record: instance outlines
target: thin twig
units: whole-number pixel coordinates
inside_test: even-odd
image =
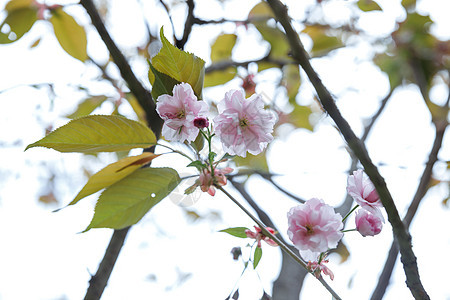
[[[380,106],[378,110],[372,117],[370,121],[365,128],[362,136],[361,139],[362,142],[365,142],[372,128],[376,121],[384,110],[385,107],[388,101],[391,97],[393,92],[393,89],[390,89],[389,93],[382,99]]]
[[[421,282],[418,270],[416,257],[412,249],[411,241],[411,237],[403,223],[390,193],[383,178],[378,171],[376,166],[373,164],[365,146],[356,136],[346,120],[342,116],[336,105],[332,96],[310,64],[309,57],[300,40],[298,34],[291,25],[291,20],[287,12],[287,7],[278,0],[267,0],[278,21],[279,21],[284,29],[291,48],[293,58],[301,65],[315,89],[323,107],[334,121],[351,149],[358,158],[364,167],[367,174],[375,186],[388,215],[388,219],[392,226],[394,236],[399,245],[407,284],[415,299],[430,299]]]
[[[216,62],[212,64],[205,69],[205,73],[211,73],[209,72],[224,70],[230,67],[246,67],[250,64],[254,63],[258,63],[265,62],[274,64],[280,67],[282,67],[285,65],[292,64],[296,64],[298,63],[290,59],[281,59],[273,58],[269,56],[266,56],[260,59],[238,62],[231,60],[227,60]]]
[[[164,0],[159,0],[159,1],[164,8],[168,16],[169,20],[171,24],[172,29],[174,38],[174,40],[176,40],[175,33],[175,28],[170,12],[168,6],[162,1]]]
[[[260,227],[264,235],[275,241],[285,253],[286,253],[305,269],[307,270],[306,263],[298,256],[280,239],[275,235],[274,235],[267,230],[265,225],[258,219],[249,211],[236,199],[230,194],[221,186],[215,186],[220,190],[231,200],[244,212]],[[319,277],[318,279],[330,293],[337,300],[341,299],[333,289],[324,281],[322,277]]]
[[[275,182],[273,181],[272,176],[272,175],[264,173],[256,172],[256,173],[269,182],[276,188],[281,192],[293,199],[301,203],[305,203],[306,201],[303,199],[291,193],[280,186]]]

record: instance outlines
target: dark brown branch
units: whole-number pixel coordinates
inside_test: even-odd
[[[427,191],[432,177],[432,170],[438,159],[438,152],[442,146],[443,138],[444,137],[447,123],[440,126],[436,125],[436,133],[434,143],[424,170],[421,177],[418,187],[411,203],[403,220],[403,221],[408,229],[416,213],[420,203]],[[392,243],[391,248],[389,252],[383,269],[380,275],[378,283],[372,295],[371,300],[375,300],[382,299],[389,283],[398,254],[398,248],[396,243]]]
[[[113,269],[130,227],[119,230],[115,230],[112,236],[109,244],[105,252],[105,254],[100,264],[96,274],[92,276],[89,282],[90,284],[84,299],[87,300],[96,300],[100,299],[103,292],[106,286],[111,273]]]
[[[175,43],[178,48],[183,49],[187,41],[192,30],[192,28],[194,24],[194,16],[193,12],[195,7],[195,4],[193,0],[187,0],[188,10],[188,12],[185,23],[183,35],[181,39],[180,40],[176,40]]]
[[[279,21],[284,29],[292,51],[292,56],[303,68],[315,89],[323,107],[334,121],[349,146],[353,152],[358,158],[364,167],[367,174],[375,186],[388,215],[388,219],[392,226],[395,239],[399,246],[407,284],[411,292],[416,299],[430,299],[421,282],[417,265],[416,257],[412,249],[411,241],[411,237],[403,223],[390,193],[383,178],[378,171],[376,166],[372,162],[365,146],[356,136],[345,119],[341,115],[330,93],[326,88],[317,74],[310,64],[309,57],[300,41],[299,36],[290,23],[290,18],[287,12],[287,7],[278,0],[267,0],[278,21]]]
[[[133,72],[129,64],[124,56],[112,39],[107,30],[95,6],[91,0],[81,0],[80,2],[90,16],[92,23],[98,32],[103,41],[107,47],[115,64],[116,64],[120,71],[121,75],[126,82],[130,90],[134,95],[146,113],[149,126],[158,138],[162,127],[162,121],[157,113],[155,109],[156,105],[149,91],[142,85]]]
[[[128,62],[110,36],[95,6],[91,0],[81,0],[80,2],[90,16],[93,24],[109,51],[114,62],[120,70],[121,75],[127,84],[130,90],[134,95],[139,103],[146,113],[147,123],[154,133],[157,139],[159,138],[162,126],[162,121],[155,110],[156,105],[149,91],[142,85],[133,72]],[[129,228],[120,230],[115,230],[112,236],[108,247],[96,273],[90,280],[90,284],[85,296],[85,300],[99,300],[106,286],[128,232]]]

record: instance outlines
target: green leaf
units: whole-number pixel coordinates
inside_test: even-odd
[[[383,10],[381,8],[375,1],[371,0],[359,0],[357,3],[357,7],[358,5],[359,9],[365,12],[373,11],[377,10],[379,11]]]
[[[8,11],[8,15],[0,26],[0,44],[5,44],[14,42],[20,39],[25,33],[29,31],[37,19],[37,12],[36,8],[32,7],[22,7],[16,5]],[[6,23],[9,27],[9,31],[5,32],[3,27]]]
[[[282,79],[282,83],[286,89],[290,104],[291,103],[295,103],[299,88],[301,84],[301,81],[299,67],[298,65],[287,65],[282,68],[283,77]]]
[[[142,168],[137,170],[128,176],[112,185],[103,192],[99,198],[95,208],[95,212],[91,222],[84,232],[94,228],[106,228],[121,229],[137,223],[149,210],[163,199],[179,184],[180,178],[178,174],[174,169],[168,168]]]
[[[249,229],[245,227],[231,227],[233,228],[229,228],[218,231],[220,232],[224,232],[236,237],[243,238],[247,238],[247,236],[244,231]]]
[[[86,34],[84,28],[77,23],[74,18],[65,12],[59,7],[51,11],[50,21],[53,26],[56,38],[57,38],[61,46],[68,54],[77,59],[83,62],[87,60],[87,41]]]
[[[200,58],[194,55],[179,49],[170,43],[165,37],[163,33],[163,28],[161,28],[160,33],[162,47],[159,53],[152,58],[151,62],[154,68],[160,72],[165,74],[180,82],[189,83],[193,89],[198,98],[201,99],[204,75],[204,66],[205,62]]]
[[[152,86],[152,90],[151,93],[153,98],[156,99],[161,95],[166,94],[172,95],[174,86],[180,83],[180,82],[167,75],[162,73],[155,69],[151,63],[149,63],[150,68],[149,69],[149,79]]]
[[[188,164],[187,167],[195,167],[199,170],[201,171],[202,170],[207,168],[207,166],[203,163],[201,161],[197,160],[198,161],[194,161]]]
[[[237,37],[235,34],[222,34],[217,37],[215,41],[211,47],[211,61],[215,62],[220,61],[231,59],[233,47],[235,46]]]
[[[214,161],[214,160],[217,155],[215,152],[210,152],[208,155],[208,160],[210,161]]]
[[[68,115],[66,115],[66,117],[72,119],[81,117],[86,116],[90,114],[104,102],[107,98],[106,96],[102,95],[95,95],[97,96],[92,96],[83,100],[78,106],[76,110],[72,113]]]
[[[145,152],[140,155],[129,157],[124,158],[118,161],[107,166],[95,174],[91,176],[86,184],[73,200],[68,205],[73,205],[83,198],[90,195],[119,181],[132,173],[138,169],[142,166],[148,163],[158,156],[160,156],[150,152]]]
[[[53,131],[40,140],[27,146],[25,150],[34,147],[42,147],[51,148],[60,152],[79,152],[83,153],[102,152],[113,152],[133,149],[134,148],[146,148],[156,144],[156,137],[150,129],[141,123],[136,121],[130,120],[120,116],[92,115],[72,120],[67,124]]]
[[[198,134],[196,138],[193,142],[190,143],[190,146],[194,148],[194,149],[197,153],[201,151],[204,148],[205,144],[205,139],[202,134]]]
[[[260,261],[262,256],[262,248],[260,247],[256,247],[254,252],[253,261],[253,266],[255,270]]]
[[[312,112],[311,108],[307,106],[295,105],[294,109],[288,116],[289,120],[288,122],[292,124],[297,128],[304,128],[313,131],[313,127],[309,120],[309,116],[310,116]]]

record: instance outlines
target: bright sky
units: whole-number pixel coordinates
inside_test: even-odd
[[[55,151],[35,148],[23,153],[26,145],[40,139],[49,124],[62,125],[68,121],[60,116],[73,111],[84,95],[69,85],[79,83],[90,86],[93,91],[105,91],[105,85],[88,83],[99,74],[95,68],[88,67],[66,55],[59,47],[47,23],[37,22],[30,33],[14,44],[0,46],[0,104],[0,241],[0,299],[80,299],[84,296],[91,274],[95,274],[113,230],[97,229],[81,234],[91,219],[97,194],[86,199],[76,205],[56,213],[51,211],[70,202],[86,181],[80,166],[85,166],[91,171],[99,170],[114,159],[111,155],[100,155],[101,161],[75,154],[61,154]],[[194,222],[186,218],[185,210],[168,199],[161,202],[137,225],[132,228],[102,299],[224,299],[238,285],[242,299],[259,299],[263,288],[271,294],[272,281],[277,278],[280,266],[280,250],[266,246],[263,257],[256,271],[248,269],[239,281],[244,264],[232,260],[230,250],[237,245],[245,248],[246,241],[216,231],[229,227],[241,226],[252,227],[253,223],[227,199],[218,194],[215,198],[204,194],[190,209],[205,218]],[[367,142],[369,153],[385,178],[402,216],[414,192],[435,135],[426,108],[415,87],[407,86],[396,91]],[[314,133],[303,130],[290,131],[285,128],[284,136],[270,146],[269,164],[272,172],[284,175],[277,178],[277,182],[290,191],[304,198],[319,197],[331,205],[338,205],[345,196],[346,174],[350,162],[343,141],[330,120],[322,117]],[[354,64],[355,56],[364,61],[372,51],[367,44],[356,45],[356,51],[337,51],[328,58],[312,62],[324,82],[338,98],[338,105],[358,135],[363,131],[363,121],[377,111],[379,100],[387,93],[388,81],[371,63]],[[424,286],[433,299],[450,299],[447,276],[443,271],[450,269],[450,262],[443,257],[450,247],[449,234],[438,234],[450,227],[449,211],[440,204],[446,191],[442,186],[429,191],[411,227],[414,248]],[[358,233],[347,233],[344,240],[351,253],[350,259],[339,265],[339,256],[330,256],[330,266],[336,277],[330,284],[344,299],[367,299],[373,290],[392,238],[391,228],[387,224],[381,234],[373,238],[362,238]],[[144,40],[145,34],[140,18],[140,9],[135,1],[112,1],[110,32],[124,50]],[[283,235],[287,231],[286,212],[297,203],[278,192],[270,184],[253,177],[248,183],[249,192],[271,215]],[[378,1],[384,9],[384,13],[367,13],[361,20],[361,26],[372,34],[387,34],[404,14],[398,2]],[[205,18],[220,18],[245,19],[249,10],[257,1],[230,1],[224,6],[203,0],[198,2],[196,13]],[[186,49],[208,61],[208,44],[223,29],[212,28],[194,29]],[[437,24],[432,30],[441,38],[450,38],[449,19],[439,0],[420,1],[421,11],[429,11]],[[385,299],[410,299],[402,268],[398,262]],[[234,53],[236,59],[246,60],[265,48],[255,48],[255,39],[250,33],[246,39],[241,39]],[[300,299],[330,299],[326,291],[314,278],[307,278]],[[45,183],[53,173],[59,174],[54,183],[60,206],[38,204],[37,197],[46,192]],[[160,6],[145,5],[149,20],[158,20],[155,29],[163,23],[169,36],[171,28]],[[336,23],[348,15],[347,1],[337,1],[326,15]],[[99,60],[105,60],[103,48],[94,31],[89,31],[90,55]],[[225,86],[205,91],[205,98],[219,101],[226,89],[239,87],[239,80]],[[154,161],[156,166],[174,165],[183,173],[186,162],[171,155]],[[34,89],[25,85],[53,82],[57,97],[50,102],[46,88]],[[294,18],[302,16],[303,7],[311,1],[288,1]],[[433,101],[441,105],[449,92],[442,84],[432,92]],[[450,140],[446,138],[439,156],[442,162],[450,159]],[[78,15],[80,24],[88,24],[81,7],[74,6],[66,11]],[[144,79],[148,67],[132,58],[133,65]],[[179,29],[183,22],[183,12],[178,5],[173,16]],[[311,86],[305,83],[301,89],[300,101],[311,96]],[[257,90],[271,96],[274,90],[262,83]],[[441,177],[445,175],[445,164],[440,162],[434,172]],[[97,113],[111,113],[112,105],[104,104]],[[258,80],[273,80],[274,72],[261,75]],[[42,40],[35,49],[28,48],[42,34]],[[234,25],[225,25],[224,32],[234,32]],[[106,93],[113,98],[117,96],[110,87]],[[350,84],[356,90],[349,92],[345,90]],[[226,188],[238,197],[231,187]]]

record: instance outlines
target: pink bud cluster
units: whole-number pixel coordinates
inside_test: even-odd
[[[257,243],[257,247],[261,248],[261,241],[265,241],[268,245],[273,246],[278,246],[278,244],[263,233],[261,228],[257,226],[254,226],[255,230],[255,232],[254,232],[248,229],[244,231],[248,238],[256,239]],[[271,234],[275,234],[275,230],[274,229],[270,227],[266,227],[266,230],[270,232]]]

